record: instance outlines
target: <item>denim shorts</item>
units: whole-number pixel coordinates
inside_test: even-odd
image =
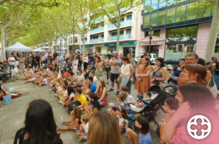
[[[125,88],[129,80],[128,78],[122,78],[121,83],[120,85],[124,86]]]

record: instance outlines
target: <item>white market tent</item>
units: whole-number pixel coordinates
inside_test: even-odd
[[[11,46],[6,48],[7,51],[31,51],[31,48],[28,47],[18,42],[17,43]]]
[[[42,52],[46,51],[40,48],[36,49],[31,51],[38,52]]]

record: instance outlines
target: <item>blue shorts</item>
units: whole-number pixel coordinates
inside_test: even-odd
[[[118,109],[116,107],[112,107],[112,110],[115,111]]]
[[[122,133],[126,133],[126,128],[123,128],[122,131]]]
[[[126,86],[129,81],[129,79],[127,78],[122,78],[121,83],[120,85],[124,86],[125,88]]]
[[[87,136],[84,136],[84,139],[87,140]],[[79,136],[80,140],[82,137],[83,136]]]

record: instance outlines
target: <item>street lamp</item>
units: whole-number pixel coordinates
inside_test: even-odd
[[[153,27],[151,26],[148,31],[149,37],[149,41],[150,39],[149,44],[149,49],[148,54],[149,52],[149,58],[150,58],[151,44],[151,42],[154,31]]]

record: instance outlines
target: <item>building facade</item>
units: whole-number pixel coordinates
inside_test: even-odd
[[[153,9],[152,11],[148,12],[142,12],[143,17],[142,22],[141,28],[140,49],[139,54],[143,53],[148,52],[149,48],[149,44],[148,29],[152,26],[154,30],[154,35],[152,39],[151,46],[151,52],[157,53],[158,57],[163,57],[166,59],[174,57],[184,57],[188,53],[197,53],[200,57],[204,58],[207,51],[207,45],[210,32],[211,24],[214,12],[214,9],[205,9],[207,8],[201,9],[196,6],[200,4],[201,0],[192,1],[182,0],[178,4],[170,3],[165,1],[157,0],[145,1],[145,5]],[[215,48],[215,55],[219,55],[219,37],[215,42],[217,41],[217,44]]]
[[[97,21],[95,25],[96,27],[92,29],[88,32],[86,37],[85,40],[85,53],[92,52],[97,52],[105,54],[111,54],[116,51],[117,34],[117,30],[116,26],[108,21],[106,16],[104,16],[104,18]],[[141,18],[141,10],[140,6],[135,8],[130,10],[123,15],[121,19],[120,28],[120,40],[119,49],[118,53],[123,53],[125,57],[126,56],[131,53],[135,54],[133,55],[138,55],[139,47],[140,34]],[[81,49],[82,47],[82,40],[80,40]]]

